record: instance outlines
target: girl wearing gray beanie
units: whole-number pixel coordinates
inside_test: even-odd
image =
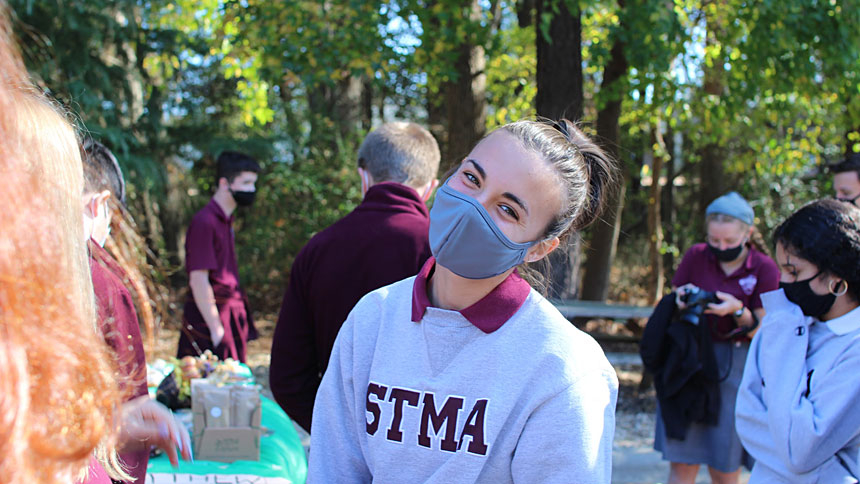
[[[706,242],[694,245],[685,254],[672,280],[672,285],[676,295],[676,318],[690,311],[698,311],[696,319],[704,332],[704,340],[712,344],[714,370],[709,381],[713,396],[709,395],[710,408],[707,418],[689,422],[689,416],[678,414],[678,407],[662,403],[658,408],[655,446],[671,464],[669,483],[694,483],[701,463],[708,466],[712,482],[734,484],[738,482],[741,465],[751,466],[751,459],[742,446],[734,427],[734,407],[752,332],[764,313],[759,295],[778,288],[779,273],[776,265],[756,238],[753,209],[747,201],[736,192],[729,192],[713,201],[706,209]],[[699,347],[700,354],[710,354],[711,349]],[[691,324],[683,321],[670,324]],[[679,419],[687,424],[679,426]]]

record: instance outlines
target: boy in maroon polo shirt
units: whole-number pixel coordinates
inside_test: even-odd
[[[226,151],[218,156],[216,180],[217,189],[209,203],[194,215],[188,229],[185,242],[186,256],[186,269],[189,275],[190,292],[184,307],[184,321],[178,345],[178,357],[190,355],[195,356],[208,349],[222,359],[229,357],[245,363],[247,341],[256,339],[257,333],[243,293],[240,287],[232,224],[234,211],[239,206],[248,206],[253,203],[256,193],[255,186],[260,168],[255,159],[242,153]]]
[[[358,168],[364,199],[355,210],[311,239],[294,260],[288,289],[285,294],[273,340],[270,373],[270,386],[276,400],[292,419],[309,431],[315,396],[339,330],[353,306],[368,292],[416,274],[430,255],[428,239],[429,217],[426,203],[438,183],[436,179],[440,157],[437,142],[427,130],[413,123],[393,122],[383,125],[368,135],[359,150]]]
[[[110,198],[125,203],[125,185],[117,160],[105,146],[89,138],[82,146],[82,158],[84,170],[84,218],[85,234],[88,238],[92,279],[97,305],[98,321],[105,340],[115,353],[122,378],[121,387],[126,393],[126,402],[147,394],[145,356],[138,319],[131,295],[127,288],[128,276],[118,263],[103,247],[109,235],[111,217]],[[123,452],[120,456],[129,474],[141,483],[145,475],[149,453],[148,448],[130,452]]]

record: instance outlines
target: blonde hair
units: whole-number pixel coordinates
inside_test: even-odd
[[[106,344],[97,329],[92,288],[81,217],[82,168],[74,129],[51,102],[30,88],[12,39],[6,13],[0,4],[0,138],[0,175],[4,181],[0,201],[7,209],[0,211],[0,224],[4,233],[0,241],[0,482],[12,484],[70,482],[82,476],[94,454],[113,478],[128,478],[118,464],[114,450],[120,395]]]

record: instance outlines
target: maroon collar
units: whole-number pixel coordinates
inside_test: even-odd
[[[91,263],[101,263],[124,283],[128,283],[128,277],[125,271],[106,249],[100,245],[94,240],[91,237],[88,241],[88,245]]]
[[[206,207],[208,210],[212,211],[216,218],[223,221],[227,223],[232,223],[233,217],[232,213],[230,217],[228,217],[220,205],[215,201],[214,197],[210,199],[210,200]]]
[[[516,269],[511,274],[482,299],[458,312],[471,323],[485,333],[491,333],[498,329],[514,315],[524,303],[531,290],[531,286],[519,276]],[[412,321],[417,322],[421,321],[428,307],[432,307],[427,294],[427,282],[435,268],[435,257],[430,257],[414,280],[412,299]]]

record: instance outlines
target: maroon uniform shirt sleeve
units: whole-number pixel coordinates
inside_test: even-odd
[[[105,341],[114,352],[122,379],[121,388],[126,392],[126,401],[147,394],[146,377],[146,361],[138,319],[131,295],[123,282],[127,276],[113,258],[102,247],[90,242],[92,279],[100,327]],[[133,452],[122,452],[120,456],[129,474],[138,482],[144,482],[149,452],[145,450]]]
[[[185,244],[186,252],[186,269],[189,273],[195,270],[215,270],[219,268],[218,262],[215,249],[215,243],[217,235],[214,225],[204,216],[196,216],[191,222],[187,231]]]
[[[81,484],[112,484],[111,479],[104,468],[95,458],[91,458],[86,477],[83,481],[75,481]]]
[[[270,387],[276,401],[291,418],[306,430],[310,431],[315,396],[321,380],[319,367],[317,360],[314,324],[309,312],[305,290],[308,286],[303,267],[306,254],[303,250],[297,257],[291,270],[289,286],[284,296],[272,343],[270,374]]]

